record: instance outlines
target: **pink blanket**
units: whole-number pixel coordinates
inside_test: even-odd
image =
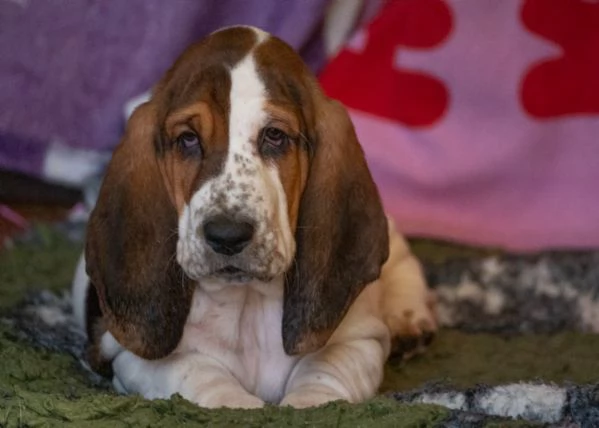
[[[514,250],[599,247],[599,0],[390,0],[370,24],[358,32],[322,73],[321,80],[327,92],[348,105],[388,211],[393,215],[404,232],[412,235],[429,236],[482,245],[499,246]]]

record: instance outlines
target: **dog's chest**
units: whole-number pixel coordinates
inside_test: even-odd
[[[181,352],[196,352],[212,357],[228,369],[244,387],[247,391],[269,402],[277,402],[282,398],[287,380],[298,358],[288,356],[283,350],[281,329],[282,317],[282,293],[258,291],[250,286],[224,288],[223,290],[208,293],[199,289],[195,291],[191,309],[182,339],[178,348]]]

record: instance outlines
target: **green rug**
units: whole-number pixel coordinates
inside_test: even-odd
[[[322,426],[339,427],[393,427],[468,426],[449,409],[433,405],[398,403],[388,393],[414,389],[433,382],[469,389],[479,384],[493,385],[537,379],[559,383],[591,383],[599,380],[599,337],[567,331],[552,335],[521,335],[504,337],[490,334],[472,334],[450,329],[442,330],[427,353],[406,363],[390,362],[387,366],[385,379],[381,389],[381,396],[359,405],[333,403],[320,408],[298,411],[287,408],[268,407],[254,411],[201,409],[179,397],[168,400],[150,401],[135,397],[118,396],[109,389],[97,386],[74,357],[33,346],[7,325],[0,324],[0,427],[65,427],[70,426],[103,427],[235,426],[246,427]],[[34,239],[18,244],[0,256],[0,308],[4,311],[16,304],[28,293],[38,290],[51,290],[58,293],[68,288],[81,247],[48,228],[39,228]],[[423,259],[437,261],[459,256],[478,257],[482,252],[452,246],[417,242],[414,248]],[[474,418],[471,426],[534,426],[529,422],[487,418],[482,423]]]

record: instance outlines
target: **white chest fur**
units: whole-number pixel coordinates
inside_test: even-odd
[[[282,398],[287,380],[298,358],[288,356],[283,350],[281,329],[282,321],[283,287],[282,282],[275,284],[255,284],[223,287],[216,284],[207,284],[195,291],[190,312],[181,341],[176,352],[185,353],[191,352],[208,356],[220,362],[241,384],[247,391],[269,402],[277,402]]]

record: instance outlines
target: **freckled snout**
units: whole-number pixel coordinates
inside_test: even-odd
[[[238,221],[224,215],[217,215],[204,222],[203,227],[204,237],[207,245],[214,251],[219,254],[230,256],[240,253],[251,242],[254,235],[255,228],[253,224],[247,221]]]

